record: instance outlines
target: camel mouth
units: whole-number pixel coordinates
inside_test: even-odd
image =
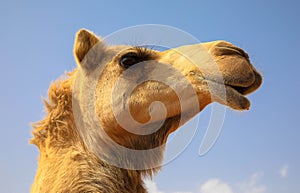
[[[259,88],[261,86],[262,82],[262,77],[258,72],[254,70],[253,72],[254,76],[254,80],[253,80],[252,84],[245,86],[238,86],[229,84],[225,84],[225,85],[230,87],[237,91],[238,92],[242,95],[244,95],[244,96],[249,94],[253,92]]]
[[[262,82],[262,77],[258,71],[254,68],[250,61],[249,55],[242,49],[224,41],[220,41],[211,47],[208,47],[212,56],[219,68],[220,75],[213,70],[215,69],[204,69],[203,75],[205,80],[209,82],[209,85],[213,85],[211,94],[213,98],[213,100],[237,110],[248,110],[250,106],[250,101],[245,96],[257,90],[261,86]],[[226,94],[223,94],[222,91],[216,91],[224,89],[224,85],[225,87]]]
[[[223,104],[225,104],[229,106],[234,109],[239,110],[248,110],[250,107],[250,102],[246,96],[247,95],[253,92],[259,88],[261,86],[262,82],[262,77],[258,72],[254,71],[254,75],[255,79],[254,79],[252,84],[245,86],[238,86],[227,84],[225,84],[226,96],[226,102],[223,102]]]
[[[195,87],[200,92],[204,90],[202,85],[204,81],[207,87],[211,97],[211,102],[217,102],[230,107],[236,110],[248,110],[250,107],[250,102],[246,96],[254,91],[259,88],[262,82],[262,76],[255,70],[253,70],[253,79],[247,79],[247,78],[239,80],[227,80],[225,79],[221,80],[215,79],[211,77],[206,77],[201,74],[194,71],[190,73],[195,81],[194,83]]]

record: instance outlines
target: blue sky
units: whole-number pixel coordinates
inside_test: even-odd
[[[300,48],[299,2],[295,0],[277,1],[240,1],[236,0],[220,1],[213,0],[187,1],[89,1],[50,1],[46,2],[36,1],[0,1],[0,44],[1,68],[0,85],[1,89],[0,112],[1,121],[0,150],[0,192],[21,193],[29,192],[37,166],[38,149],[27,143],[31,136],[29,123],[43,118],[43,105],[40,97],[45,96],[50,82],[55,80],[66,71],[73,69],[76,65],[72,53],[74,35],[79,28],[87,28],[100,35],[104,36],[122,28],[142,24],[161,24],[173,26],[188,32],[201,41],[224,39],[242,47],[248,52],[253,63],[264,74],[264,82],[260,90],[249,97],[252,102],[251,110],[245,112],[227,111],[222,133],[213,148],[206,155],[199,157],[198,151],[205,129],[205,124],[209,118],[209,108],[200,115],[200,127],[192,142],[183,153],[170,163],[166,165],[150,185],[153,192],[173,193],[178,192],[211,193],[215,190],[232,193],[298,193],[300,174],[300,125],[300,101],[300,67],[298,59]]]

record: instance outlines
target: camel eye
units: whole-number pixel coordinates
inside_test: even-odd
[[[120,66],[122,66],[124,68],[129,68],[129,67],[134,65],[135,64],[139,63],[141,60],[139,56],[138,57],[137,53],[131,52],[129,53],[128,53],[122,56],[119,62]]]

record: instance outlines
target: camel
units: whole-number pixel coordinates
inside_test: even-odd
[[[160,170],[160,164],[163,159],[164,147],[170,134],[175,131],[211,103],[216,102],[223,104],[237,110],[248,110],[251,102],[245,97],[261,86],[262,77],[258,71],[252,66],[248,54],[243,50],[226,41],[216,41],[192,45],[187,45],[163,51],[159,51],[143,47],[137,47],[124,45],[116,46],[108,46],[102,39],[86,29],[81,29],[76,34],[74,46],[74,54],[78,67],[64,77],[51,84],[48,93],[48,100],[44,100],[46,111],[46,115],[44,119],[34,124],[33,137],[30,142],[38,147],[40,152],[35,180],[31,188],[31,193],[86,192],[93,192],[110,193],[114,192],[131,193],[147,193],[143,180],[145,176],[151,176]],[[211,62],[203,62],[199,68],[194,62],[180,53],[185,51],[193,56],[198,55],[197,50],[199,46],[207,50],[217,68],[211,68]],[[118,148],[114,148],[112,144],[116,144],[122,148],[136,153],[128,155]],[[88,78],[94,80],[94,85],[89,85]],[[104,64],[102,69],[98,69],[99,63]],[[128,113],[134,121],[130,123]],[[222,76],[222,81],[218,78],[218,74]],[[155,81],[154,78],[166,81]],[[224,93],[218,91],[223,88]],[[98,129],[101,134],[97,135]],[[101,129],[95,127],[100,125]],[[86,118],[81,122],[77,121]]]

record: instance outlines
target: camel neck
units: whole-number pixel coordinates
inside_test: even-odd
[[[111,165],[103,161],[87,150],[78,133],[75,124],[72,109],[72,92],[73,76],[71,75],[69,79],[57,81],[50,86],[48,95],[49,101],[45,102],[46,110],[46,114],[45,118],[34,125],[35,130],[33,131],[34,137],[30,142],[38,146],[40,153],[37,172],[31,191],[32,193],[77,192],[97,192],[106,193],[117,192],[130,193],[134,192],[139,193],[145,193],[147,192],[143,186],[142,175],[140,171],[122,169]]]
[[[143,186],[142,176],[140,172],[138,171],[122,169],[108,164],[100,160],[96,157],[79,146],[70,146],[72,147],[57,150],[51,149],[47,151],[41,152],[38,165],[38,169],[35,181],[32,187],[32,192],[46,193],[63,192],[94,192],[109,193],[114,192],[133,193],[131,192],[140,193],[145,193],[147,192]]]

